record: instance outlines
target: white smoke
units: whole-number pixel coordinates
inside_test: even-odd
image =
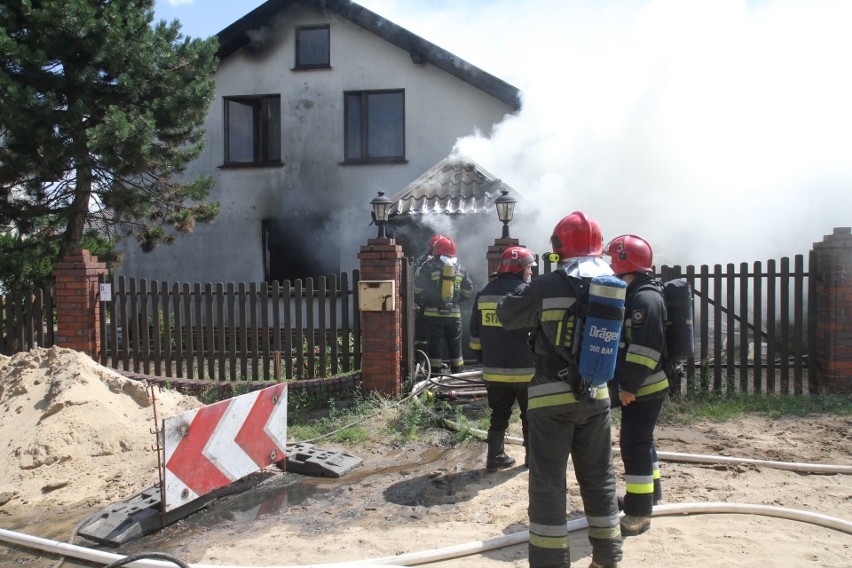
[[[523,110],[500,124],[490,139],[474,133],[458,141],[456,152],[471,157],[524,196],[512,224],[512,235],[537,252],[547,249],[550,230],[562,216],[580,209],[599,220],[606,240],[624,232],[645,236],[655,248],[657,264],[721,263],[747,261],[804,254],[835,227],[852,225],[852,74],[848,71],[852,42],[852,3],[845,0],[589,0],[415,1],[363,0],[359,3],[523,90]]]

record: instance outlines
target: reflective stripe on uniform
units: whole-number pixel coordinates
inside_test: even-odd
[[[586,515],[588,527],[588,535],[592,538],[603,540],[617,538],[621,536],[620,525],[620,515],[617,513],[610,516],[596,516]]]
[[[461,312],[459,307],[454,306],[449,314],[440,313],[437,308],[424,308],[423,315],[427,317],[452,318],[461,319]]]
[[[483,380],[491,382],[508,383],[529,383],[535,371],[535,368],[509,368],[485,367],[483,370]]]
[[[569,549],[569,542],[567,525],[544,525],[536,523],[530,523],[529,530],[529,543],[534,546],[547,549]]]
[[[642,476],[638,475],[625,475],[624,477],[627,493],[636,494],[653,494],[653,475]]]
[[[469,343],[469,347],[474,350],[477,351],[481,351],[482,348],[480,338],[476,337],[477,338],[471,337]]]
[[[647,377],[643,383],[637,391],[636,396],[639,397],[650,395],[663,390],[669,387],[669,381],[663,370]]]
[[[528,410],[543,408],[576,403],[578,400],[567,383],[559,381],[530,387],[528,391]],[[609,393],[606,385],[595,389],[594,398],[600,400],[609,398]]]
[[[635,344],[630,344],[627,349],[626,360],[628,363],[632,363],[647,367],[652,370],[655,369],[660,358],[661,354],[659,351],[646,347]]]

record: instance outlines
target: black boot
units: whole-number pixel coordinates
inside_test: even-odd
[[[486,464],[486,471],[492,473],[502,469],[511,467],[515,464],[515,460],[504,453],[504,431],[489,430],[487,439],[488,449]]]

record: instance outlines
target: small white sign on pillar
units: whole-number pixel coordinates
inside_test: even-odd
[[[111,284],[107,283],[100,283],[99,286],[99,301],[104,302],[110,302],[112,299],[112,289]]]

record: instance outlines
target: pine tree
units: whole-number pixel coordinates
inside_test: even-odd
[[[153,0],[5,0],[0,7],[0,231],[17,235],[0,241],[0,274],[12,259],[39,242],[42,255],[61,255],[82,245],[86,228],[96,228],[102,237],[134,236],[144,251],[174,240],[176,231],[191,232],[196,222],[210,222],[218,212],[218,204],[208,201],[212,178],[187,179],[183,174],[188,163],[199,155],[203,146],[203,122],[212,101],[217,39],[195,39],[182,36],[179,23],[154,22]]]

